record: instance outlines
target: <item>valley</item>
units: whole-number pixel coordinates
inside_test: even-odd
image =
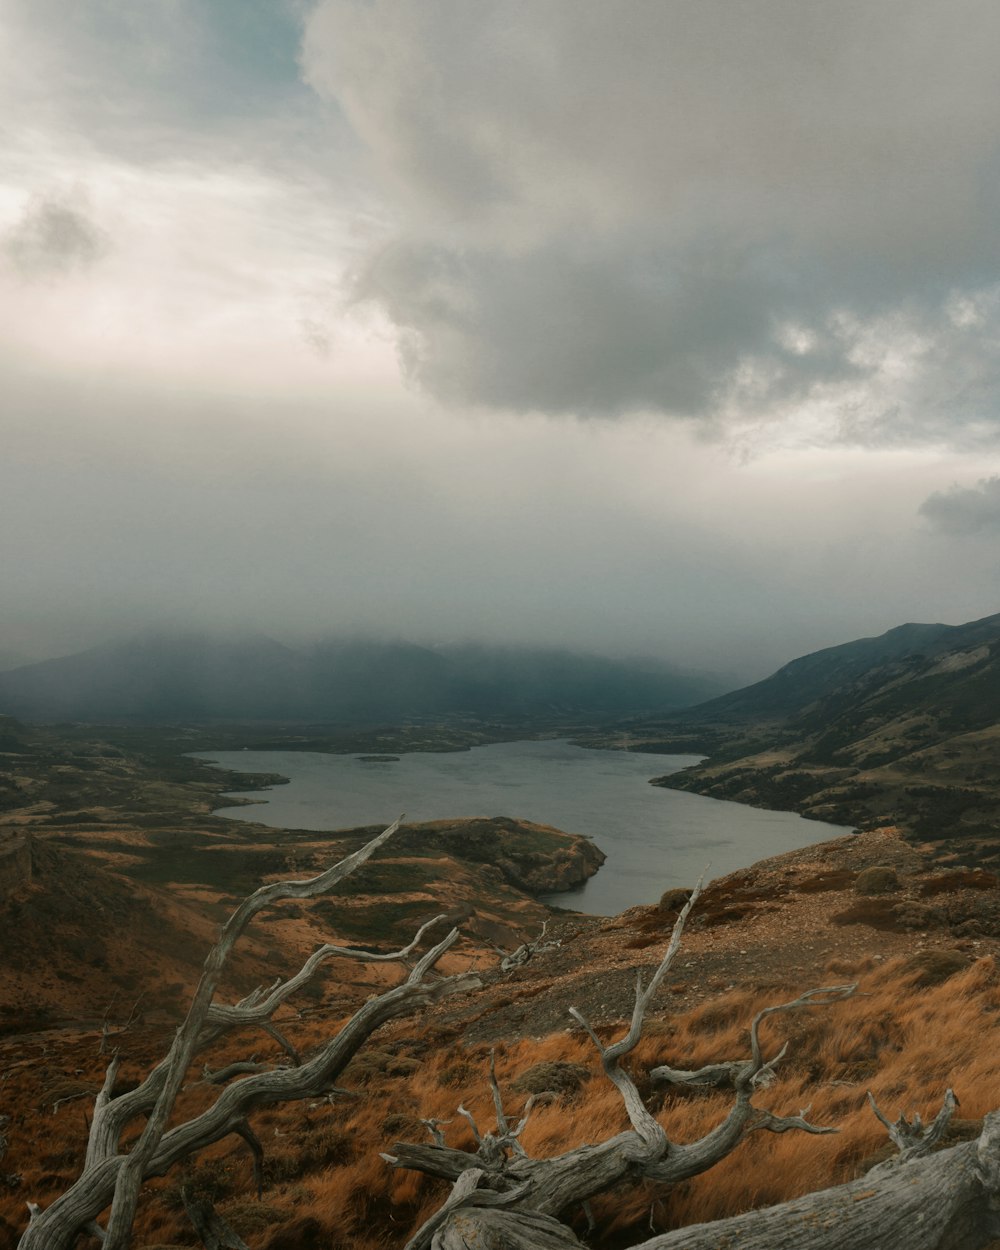
[[[645,1185],[594,1198],[591,1213],[602,1250],[852,1182],[886,1155],[884,1133],[865,1102],[868,1089],[890,1111],[903,1102],[932,1119],[949,1085],[962,1101],[942,1146],[974,1140],[999,1100],[1000,920],[992,688],[997,617],[955,630],[915,629],[795,661],[763,684],[678,713],[544,728],[591,746],[626,747],[652,775],[657,751],[709,756],[656,784],[856,825],[861,830],[748,863],[707,883],[631,1062],[650,1111],[679,1141],[701,1136],[727,1114],[728,1096],[715,1088],[659,1089],[646,1074],[659,1064],[693,1067],[742,1054],[753,1013],[827,984],[859,983],[847,1001],[778,1018],[764,1032],[769,1046],[791,1043],[764,1103],[778,1115],[811,1103],[810,1119],[839,1133],[802,1142],[791,1133],[739,1151],[662,1195]],[[384,1026],[343,1071],[345,1094],[305,1105],[277,1105],[254,1116],[265,1147],[258,1199],[250,1156],[223,1139],[147,1186],[135,1225],[137,1247],[174,1250],[198,1244],[180,1190],[207,1201],[254,1250],[401,1247],[447,1196],[442,1181],[390,1168],[380,1158],[426,1136],[422,1120],[453,1121],[460,1102],[482,1123],[493,1100],[486,1074],[491,1063],[513,1107],[546,1090],[522,1139],[529,1154],[545,1157],[622,1131],[622,1108],[572,1007],[605,1039],[619,1035],[634,1003],[636,974],[653,975],[693,878],[652,902],[602,917],[545,905],[538,896],[585,881],[602,867],[601,842],[514,815],[419,821],[401,828],[376,857],[322,897],[265,912],[229,964],[219,998],[231,1003],[299,967],[325,941],[344,948],[276,1014],[277,1033],[239,1030],[208,1049],[204,1076],[188,1078],[178,1111],[194,1115],[214,1097],[208,1073],[234,1063],[277,1065],[318,1052],[339,1022],[400,979],[393,965],[357,963],[350,951],[402,947],[434,915],[460,932],[438,968],[442,976],[474,976],[476,989]],[[465,718],[396,728],[265,724],[166,726],[0,723],[4,769],[0,811],[0,1117],[0,1239],[20,1236],[26,1199],[48,1205],[73,1182],[83,1162],[83,1111],[94,1103],[111,1052],[120,1063],[119,1094],[135,1086],[168,1044],[222,920],[259,883],[308,876],[361,847],[379,828],[293,828],[254,820],[256,796],[287,789],[280,771],[223,772],[191,753],[328,752],[372,757],[364,767],[394,769],[413,750],[455,752],[522,739],[525,726],[480,724]],[[460,1122],[444,1128],[451,1147],[476,1148]],[[587,1237],[583,1214],[567,1213],[567,1222]],[[503,969],[500,958],[520,948],[524,957]]]

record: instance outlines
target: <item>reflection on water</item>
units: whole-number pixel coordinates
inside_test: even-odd
[[[246,797],[268,800],[250,812],[244,807],[223,809],[220,814],[276,827],[328,830],[389,822],[404,810],[408,821],[477,816],[521,818],[592,836],[609,858],[599,874],[579,890],[547,897],[546,901],[594,914],[615,914],[632,905],[655,902],[667,887],[691,884],[710,862],[710,876],[719,876],[763,858],[840,835],[845,829],[804,819],[792,813],[767,811],[647,785],[648,778],[680,770],[700,757],[591,750],[552,740],[502,743],[454,753],[410,753],[393,762],[307,752],[247,751],[198,754],[236,771],[275,772],[290,778],[290,783],[265,792],[251,791]]]

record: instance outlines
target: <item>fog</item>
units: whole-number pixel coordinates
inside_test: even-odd
[[[263,632],[287,640],[356,633],[442,644],[476,639],[648,655],[750,681],[797,654],[913,620],[960,622],[998,609],[998,139],[1000,10],[983,3],[700,4],[564,0],[480,6],[442,0],[280,2],[152,0],[140,7],[3,0],[0,87],[6,139],[0,150],[0,553],[0,663],[58,654],[153,627]]]

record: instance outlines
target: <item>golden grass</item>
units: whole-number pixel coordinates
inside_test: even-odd
[[[709,1221],[851,1179],[885,1145],[885,1135],[864,1103],[869,1087],[892,1118],[903,1110],[933,1117],[949,1084],[957,1090],[963,1118],[977,1118],[1000,1104],[1000,976],[993,958],[984,958],[938,985],[921,989],[903,961],[831,968],[831,982],[859,972],[859,995],[836,1005],[776,1016],[761,1029],[766,1048],[792,1043],[774,1086],[756,1096],[760,1105],[782,1114],[810,1105],[813,1122],[837,1125],[841,1132],[831,1137],[755,1134],[712,1171],[665,1192],[646,1186],[594,1202],[594,1213],[609,1244],[625,1245],[656,1230]],[[379,1157],[401,1134],[412,1140],[416,1117],[450,1119],[448,1142],[459,1147],[472,1145],[468,1127],[454,1113],[461,1100],[485,1127],[491,1126],[491,1102],[486,1082],[487,1047],[463,1047],[405,1022],[388,1041],[376,1039],[342,1079],[363,1097],[315,1106],[284,1106],[263,1110],[253,1120],[268,1154],[264,1211],[255,1222],[246,1205],[252,1194],[251,1167],[243,1143],[225,1141],[206,1151],[187,1170],[192,1181],[211,1190],[221,1209],[253,1225],[251,1244],[264,1250],[316,1245],[372,1250],[398,1247],[440,1203],[447,1189],[439,1182],[390,1169]],[[59,1078],[99,1082],[101,1061],[92,1040],[18,1069],[5,1084],[4,1109],[15,1114],[10,1150],[1,1168],[24,1175],[19,1190],[0,1189],[0,1243],[21,1225],[25,1198],[49,1202],[69,1184],[83,1152],[85,1099],[41,1114],[34,1110],[43,1089]],[[579,1093],[537,1108],[522,1139],[530,1155],[547,1156],[606,1138],[628,1127],[619,1097],[602,1075],[593,1047],[578,1030],[535,1040],[512,1041],[496,1048],[497,1077],[506,1091],[522,1070],[544,1060],[583,1063],[594,1073]],[[787,991],[735,989],[681,1016],[654,1010],[631,1064],[639,1075],[659,1063],[690,1067],[747,1054],[747,1025],[759,1007],[794,997],[806,987],[789,985]],[[694,1140],[724,1118],[730,1102],[725,1093],[692,1091],[665,1096],[651,1090],[651,1104],[673,1140]],[[153,1183],[137,1224],[137,1245],[195,1244],[176,1201],[179,1174]],[[308,1017],[286,1024],[300,1046],[316,1045],[328,1024]],[[211,1059],[213,1065],[263,1048],[260,1036],[229,1040]],[[205,1086],[193,1085],[184,1094],[177,1114],[189,1115],[213,1095]],[[154,1052],[149,1038],[147,1054],[124,1067],[123,1077],[135,1077]],[[520,1111],[526,1095],[507,1095],[510,1112]]]

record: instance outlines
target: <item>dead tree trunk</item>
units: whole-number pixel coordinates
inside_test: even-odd
[[[983,1250],[1000,1235],[1000,1113],[988,1115],[980,1138],[938,1153],[893,1160],[856,1181],[771,1207],[715,1222],[687,1227],[653,1237],[633,1247],[638,1250],[811,1250]],[[526,1192],[502,1194],[472,1189],[458,1196],[457,1184],[450,1207],[442,1208],[440,1221],[432,1228],[430,1221],[411,1241],[406,1250],[516,1250],[579,1250],[581,1244],[571,1230],[557,1220],[520,1208],[531,1199]],[[481,1183],[484,1174],[470,1171],[464,1175]],[[511,1208],[497,1204],[497,1199],[510,1199]]]
[[[407,948],[390,954],[367,953],[328,945],[317,950],[294,976],[229,1006],[212,1001],[226,960],[253,915],[276,901],[319,895],[365,862],[398,828],[398,821],[358,851],[311,880],[275,883],[261,888],[242,903],[224,927],[218,945],[210,952],[196,996],[166,1058],[132,1092],[112,1097],[118,1061],[113,1059],[95,1105],[83,1172],[71,1188],[44,1211],[30,1203],[31,1220],[20,1241],[18,1250],[69,1250],[85,1229],[101,1234],[106,1250],[129,1246],[139,1188],[145,1178],[161,1175],[192,1153],[231,1134],[252,1136],[247,1117],[255,1108],[325,1095],[359,1048],[380,1026],[449,995],[478,987],[480,980],[470,973],[431,979],[434,967],[459,936],[455,929],[417,960],[403,983],[369,999],[339,1031],[305,1062],[258,1072],[226,1085],[210,1108],[186,1122],[167,1128],[174,1103],[193,1058],[208,1045],[235,1028],[255,1025],[269,1029],[271,1016],[292,993],[306,983],[323,961],[334,956],[370,961],[408,961],[435,920],[424,926]],[[130,1152],[123,1151],[121,1141],[124,1130],[142,1116],[148,1117],[143,1133]],[[106,1232],[93,1223],[110,1205],[111,1213]]]

